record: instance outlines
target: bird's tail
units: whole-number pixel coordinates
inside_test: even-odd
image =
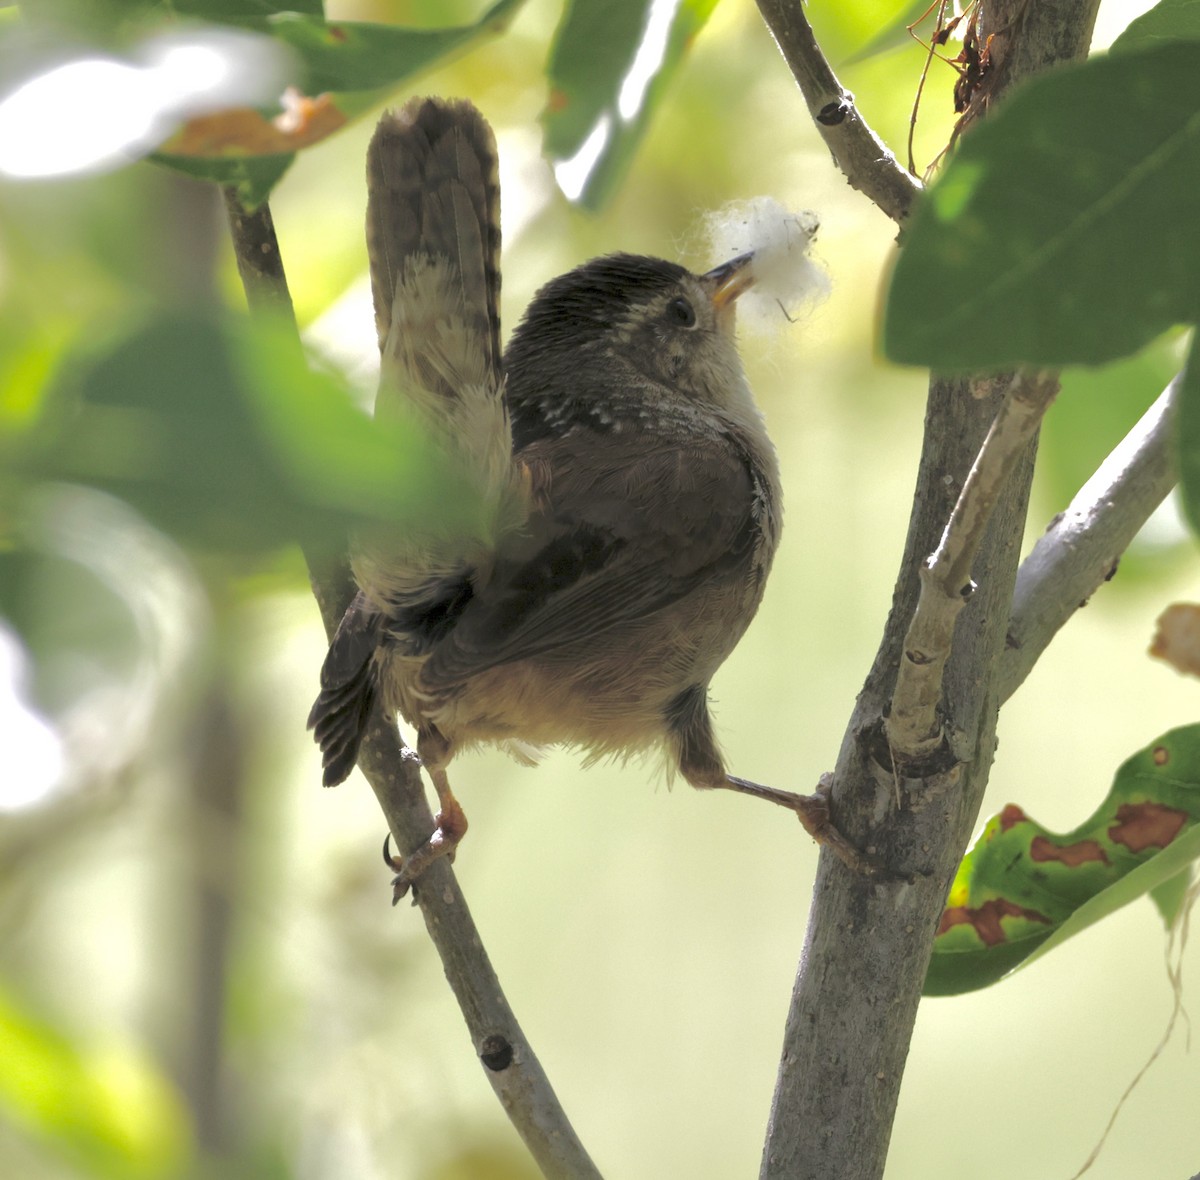
[[[391,708],[387,680],[380,684],[381,652],[419,658],[452,626],[489,570],[500,537],[524,524],[528,514],[528,479],[512,453],[512,433],[504,398],[499,337],[500,245],[498,160],[491,128],[471,103],[419,98],[381,119],[368,151],[367,239],[381,364],[376,414],[401,419],[434,451],[449,493],[462,501],[440,518],[358,536],[352,546],[352,566],[361,591],[343,619],[322,669],[321,691],[308,720],[323,751],[326,785],[342,781],[350,771],[378,688]]]
[[[471,103],[424,97],[382,117],[369,148],[367,236],[381,365],[376,415],[399,416],[428,440],[445,463],[446,477],[470,510],[452,514],[456,525],[448,530],[431,521],[428,533],[364,545],[354,567],[367,597],[378,606],[419,607],[429,585],[488,564],[500,534],[521,526],[528,512],[528,488],[523,469],[513,460],[511,428],[504,399],[499,323],[500,251],[498,159],[492,130]]]

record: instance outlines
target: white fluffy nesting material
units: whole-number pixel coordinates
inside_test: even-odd
[[[832,288],[827,272],[809,254],[820,221],[815,213],[806,210],[790,211],[772,197],[762,196],[729,204],[705,219],[715,265],[752,251],[755,286],[738,298],[739,321],[751,330],[761,333],[775,332],[803,315],[828,296]]]

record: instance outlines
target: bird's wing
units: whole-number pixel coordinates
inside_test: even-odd
[[[764,483],[744,450],[723,437],[670,447],[650,435],[605,436],[605,468],[598,472],[591,433],[578,430],[565,437],[540,441],[521,452],[544,496],[544,508],[529,534],[500,556],[487,592],[472,602],[426,663],[421,678],[429,688],[454,685],[488,668],[517,660],[577,649],[618,626],[647,618],[711,581],[746,579],[745,593],[758,593],[772,546],[763,542],[775,525],[766,519]]]
[[[356,762],[361,739],[377,690],[374,655],[383,627],[383,616],[369,606],[363,594],[358,593],[342,618],[321,670],[321,691],[310,712],[307,724],[321,748],[325,786],[337,785],[349,775]]]

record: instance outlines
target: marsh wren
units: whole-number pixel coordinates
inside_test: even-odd
[[[728,775],[714,735],[707,687],[757,611],[781,531],[781,489],[776,455],[747,383],[735,344],[735,302],[755,279],[749,253],[699,275],[657,258],[618,254],[592,260],[542,287],[501,354],[497,154],[490,127],[470,103],[420,98],[381,120],[369,149],[367,238],[382,369],[376,414],[413,413],[457,479],[485,508],[475,528],[429,530],[355,542],[351,564],[359,589],[331,644],[309,721],[322,750],[326,786],[349,775],[374,698],[416,728],[416,748],[440,799],[437,830],[427,845],[406,857],[395,883],[398,898],[433,858],[453,849],[467,826],[446,774],[455,752],[483,742],[506,746],[520,758],[553,743],[580,747],[591,758],[661,748],[693,787],[736,789],[792,808],[808,830],[849,861],[857,855],[829,823],[825,796],[791,794]]]

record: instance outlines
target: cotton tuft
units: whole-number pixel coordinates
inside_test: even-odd
[[[772,197],[761,196],[729,204],[706,218],[706,230],[716,265],[752,251],[751,269],[756,283],[738,299],[739,321],[751,331],[764,334],[777,331],[829,296],[832,287],[826,270],[808,254],[820,222],[816,214],[808,210],[790,211]]]

